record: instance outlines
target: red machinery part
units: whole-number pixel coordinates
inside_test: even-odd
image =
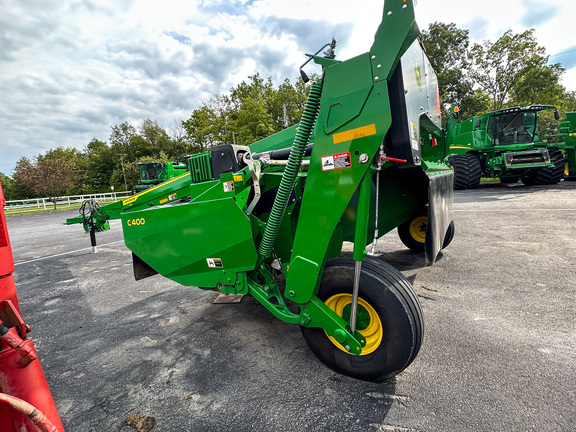
[[[4,212],[5,201],[2,188],[0,183],[0,432],[65,432],[49,389],[32,340],[26,338],[26,334],[29,330],[20,317],[16,290],[12,274],[14,270],[14,262],[9,240]]]
[[[4,210],[5,201],[1,184],[0,182],[0,300],[11,300],[19,313],[19,308],[14,280],[12,274],[14,271],[14,264],[13,257],[8,234],[6,221],[3,208]]]
[[[6,394],[0,393],[0,403],[5,405],[29,418],[31,423],[37,426],[38,430],[42,432],[58,432],[57,427],[50,422],[43,413],[32,405],[18,398]]]

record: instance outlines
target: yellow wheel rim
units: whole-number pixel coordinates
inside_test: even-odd
[[[366,355],[376,350],[382,341],[383,335],[383,329],[381,321],[373,307],[361,298],[359,298],[357,312],[357,331],[366,339],[366,345],[362,349],[361,355]],[[346,321],[350,321],[350,314],[352,298],[351,294],[342,293],[331,296],[325,303],[327,306]],[[342,351],[348,352],[343,346],[332,337],[327,335],[332,343]]]
[[[569,164],[570,163],[566,162],[565,167],[564,174],[568,176],[570,174],[569,169]]]
[[[409,231],[412,238],[420,243],[425,243],[427,225],[428,223],[428,216],[421,216],[416,218],[409,224]]]

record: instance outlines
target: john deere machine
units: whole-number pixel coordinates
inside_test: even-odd
[[[556,151],[560,150],[564,152],[566,157],[566,161],[564,169],[564,180],[576,181],[576,112],[567,112],[565,118],[558,124],[555,132],[548,140],[548,146],[552,151]]]
[[[499,178],[502,183],[514,183],[520,180],[526,185],[545,184],[555,184],[561,180],[566,160],[560,149],[551,147],[541,140],[538,118],[540,112],[544,110],[555,110],[555,118],[560,118],[555,106],[545,105],[533,105],[525,107],[512,107],[491,112],[462,121],[458,121],[458,107],[453,104],[451,115],[446,126],[446,141],[448,149],[448,160],[454,171],[454,189],[471,189],[479,186],[481,178]]]
[[[153,186],[164,182],[170,179],[178,176],[186,172],[186,166],[187,165],[175,162],[141,162],[136,164],[137,166],[139,178],[139,183],[132,187],[132,193],[135,194],[143,191]]]
[[[412,0],[386,0],[382,20],[370,51],[346,61],[335,60],[335,40],[308,57],[300,69],[303,80],[309,80],[304,70],[311,61],[322,68],[321,78],[313,83],[300,124],[248,146],[222,145],[188,159],[189,172],[110,206],[93,209],[87,216],[96,230],[104,229],[109,218],[121,218],[125,244],[132,252],[136,280],[158,273],[181,284],[232,294],[251,295],[277,318],[300,326],[305,340],[316,356],[334,371],[364,380],[380,381],[399,373],[415,359],[422,341],[424,324],[419,300],[408,280],[392,266],[367,254],[367,246],[388,231],[408,222],[421,238],[427,264],[433,264],[441,248],[449,242],[453,233],[452,215],[453,171],[443,162],[424,162],[422,156],[431,134],[442,130],[436,77],[417,38],[418,34]],[[342,254],[343,241],[354,242],[352,254]],[[80,223],[87,220],[78,216],[67,223]]]

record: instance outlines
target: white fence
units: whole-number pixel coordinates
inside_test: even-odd
[[[68,206],[76,204],[81,204],[84,200],[91,199],[98,201],[115,201],[131,195],[131,191],[122,191],[120,192],[101,193],[95,194],[75,195],[58,197],[57,206]],[[54,205],[50,198],[33,198],[35,199],[16,200],[6,201],[5,212],[8,213],[11,211],[26,212],[31,212],[39,210],[47,210],[53,208]]]

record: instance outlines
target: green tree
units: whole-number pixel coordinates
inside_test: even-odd
[[[464,119],[484,112],[490,109],[489,97],[482,89],[474,88],[474,82],[469,75],[470,62],[469,57],[469,39],[468,30],[457,28],[454,23],[446,24],[438,22],[431,23],[428,29],[422,32],[420,39],[424,46],[431,64],[437,75],[440,99],[442,103],[442,107],[444,122],[448,119],[448,107],[453,103],[459,104],[461,118]]]
[[[213,108],[204,103],[200,108],[194,110],[190,118],[182,123],[187,135],[192,142],[193,152],[202,152],[212,146],[223,143],[220,131],[220,125],[222,122],[222,118]]]
[[[273,123],[271,115],[267,112],[265,100],[256,100],[248,96],[243,102],[238,112],[235,126],[238,131],[238,144],[247,145],[264,138],[274,133]]]
[[[563,70],[558,64],[553,65],[545,65],[541,67],[535,67],[528,69],[524,75],[514,84],[511,90],[511,105],[525,106],[537,103],[561,106],[565,98],[565,88],[558,82]]]
[[[59,197],[71,192],[79,186],[81,178],[77,161],[69,157],[52,154],[36,156],[33,162],[26,158],[21,158],[17,163],[14,175],[14,181],[27,187],[38,196],[43,197],[47,197],[53,202],[55,210]]]
[[[270,78],[265,80],[257,74],[249,77],[248,82],[244,81],[235,88],[231,89],[229,95],[217,95],[197,109],[193,111],[189,119],[182,122],[186,135],[194,150],[201,152],[215,145],[235,143],[245,145],[249,145],[254,142],[299,122],[307,99],[309,88],[300,80],[293,87],[287,78],[276,90]]]
[[[485,40],[482,44],[474,44],[470,51],[470,58],[472,66],[470,70],[470,75],[475,82],[491,96],[493,109],[500,109],[508,103],[516,85],[521,83],[530,76],[531,71],[545,68],[548,58],[545,54],[545,48],[538,45],[534,35],[534,28],[519,34],[513,34],[511,30],[507,31],[494,43]]]
[[[115,167],[119,158],[108,145],[107,143],[94,138],[86,147],[84,150],[86,161],[86,166],[84,175],[85,193],[110,192],[111,178]]]
[[[14,196],[14,182],[12,178],[0,172],[0,182],[2,186],[4,197],[7,200],[11,200],[16,199]]]

